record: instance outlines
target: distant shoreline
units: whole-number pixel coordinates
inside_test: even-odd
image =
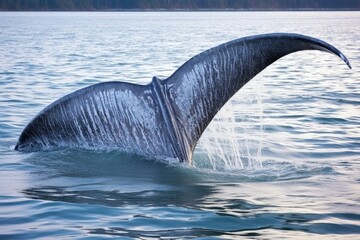
[[[78,0],[0,0],[0,11],[75,11],[126,12],[220,12],[232,12],[237,11],[241,12],[256,11],[342,11],[360,11],[360,0],[338,0],[334,1],[326,0],[270,0],[181,0],[88,0],[84,1]]]
[[[329,11],[333,12],[338,11],[360,11],[360,9],[354,8],[341,8],[337,9],[331,8],[290,8],[286,9],[83,9],[85,10],[79,9],[45,9],[47,10],[41,9],[22,9],[16,10],[0,9],[0,12],[298,12],[311,12],[315,11],[324,12]]]

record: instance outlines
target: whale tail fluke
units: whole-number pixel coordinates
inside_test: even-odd
[[[297,34],[275,33],[242,38],[226,43],[198,54],[185,63],[168,78],[163,81],[154,77],[152,82],[147,85],[139,85],[121,82],[110,82],[97,84],[77,91],[59,99],[39,113],[25,128],[21,134],[15,149],[21,151],[27,151],[46,150],[61,147],[108,148],[117,148],[146,155],[175,158],[183,162],[191,162],[192,154],[197,142],[207,126],[224,104],[244,85],[265,68],[280,58],[291,53],[304,50],[318,50],[327,52],[337,55],[351,68],[349,61],[339,50],[327,43],[317,39]]]

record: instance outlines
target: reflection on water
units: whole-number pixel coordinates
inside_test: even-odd
[[[212,188],[207,185],[197,185],[199,176],[192,174],[187,167],[173,166],[154,160],[152,161],[143,157],[135,155],[113,151],[108,153],[102,152],[71,150],[66,150],[53,153],[34,153],[25,161],[35,167],[29,176],[33,180],[37,181],[46,179],[46,185],[23,190],[24,193],[32,197],[57,201],[79,202],[97,204],[117,207],[125,205],[157,206],[176,205],[191,205],[195,203],[212,192]]]
[[[21,190],[25,197],[34,200],[29,212],[30,217],[37,217],[40,225],[52,218],[73,223],[68,228],[79,233],[101,236],[105,235],[131,238],[152,237],[192,238],[196,237],[219,236],[228,238],[234,236],[259,237],[263,234],[268,235],[266,229],[322,234],[335,234],[360,233],[360,228],[350,222],[360,220],[360,214],[341,213],[337,214],[326,211],[319,213],[312,213],[314,201],[321,202],[326,195],[319,192],[318,197],[313,194],[314,189],[304,180],[297,184],[291,183],[291,179],[306,179],[312,176],[337,176],[336,172],[331,167],[319,168],[301,167],[297,170],[297,165],[280,164],[271,171],[276,171],[277,176],[269,177],[270,166],[274,167],[274,163],[264,163],[265,172],[256,172],[243,176],[231,172],[225,173],[213,172],[180,165],[171,165],[137,156],[119,152],[98,152],[78,150],[63,150],[55,152],[46,152],[30,154],[25,161],[30,171],[28,177],[28,187]],[[283,194],[296,199],[303,199],[302,206],[292,205],[289,200],[282,203]],[[343,219],[338,223],[329,223],[324,220],[330,218]],[[47,213],[42,216],[38,215],[39,201],[43,202],[41,206],[42,211]],[[285,190],[279,183],[285,181]],[[55,202],[61,203],[61,207],[56,207]],[[341,221],[351,221],[345,225]],[[1,201],[5,205],[9,200]],[[94,219],[103,219],[99,223]],[[90,225],[85,223],[91,221]],[[78,224],[81,229],[77,229]]]

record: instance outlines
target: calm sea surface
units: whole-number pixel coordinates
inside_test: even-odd
[[[127,13],[123,12],[95,13],[20,13],[0,12],[0,239],[61,239],[68,238],[91,239],[114,237],[122,239],[193,238],[248,239],[360,239],[360,12],[354,12],[217,12]],[[109,152],[77,149],[68,149],[51,152],[20,153],[13,150],[19,135],[27,123],[43,108],[60,97],[73,91],[95,83],[109,81],[149,82],[153,76],[167,77],[193,55],[224,42],[245,36],[272,32],[293,32],[320,38],[339,48],[349,59],[353,67],[350,71],[341,60],[332,55],[314,51],[301,52],[287,56],[269,67],[239,92],[223,109],[206,131],[195,151],[194,166],[164,163],[118,151]]]

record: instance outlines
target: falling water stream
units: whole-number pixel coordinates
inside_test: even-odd
[[[235,94],[224,106],[218,113],[209,125],[199,141],[194,158],[194,166],[201,168],[209,168],[215,170],[220,170],[235,171],[240,169],[257,170],[262,167],[261,153],[262,149],[263,121],[263,106],[264,82],[260,75],[257,78],[247,85],[241,90],[241,94]]]

